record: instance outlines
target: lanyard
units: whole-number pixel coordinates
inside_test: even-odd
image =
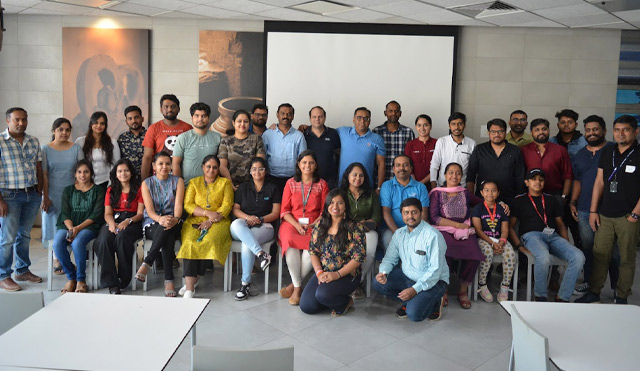
[[[622,167],[629,157],[635,150],[638,146],[637,146],[632,150],[631,150],[623,160],[616,168],[615,163],[615,155],[616,151],[615,148],[612,152],[612,165],[614,169],[608,179],[608,181],[611,181],[614,177],[618,171]]]
[[[306,206],[308,202],[313,184],[308,185],[310,186],[305,199],[304,189],[304,185],[301,180],[300,185],[301,183],[301,191],[303,206],[303,216],[304,218]]]
[[[491,211],[486,202],[484,202],[484,205],[489,214],[490,219],[493,224],[494,222],[496,217],[497,209],[497,204],[494,204],[493,213],[492,215]]]
[[[529,193],[528,196],[536,212],[543,221],[546,227],[547,226],[548,226],[547,220],[545,203],[544,199],[544,195],[541,195],[541,199],[542,205],[543,214],[541,215],[533,199]]]

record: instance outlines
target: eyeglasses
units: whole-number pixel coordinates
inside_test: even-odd
[[[263,172],[267,169],[263,167],[259,167],[261,168],[252,168],[251,167],[250,172],[254,173],[257,172]]]
[[[503,130],[489,130],[488,132],[491,134],[497,134],[501,135],[505,133],[507,131]]]
[[[254,116],[259,117],[266,117],[269,115],[267,114],[257,113],[253,113]]]
[[[516,122],[527,123],[528,121],[528,119],[526,118],[519,118],[521,119],[516,118],[512,118],[511,120],[512,122]]]
[[[355,117],[356,121],[360,121],[369,122],[371,120],[370,117],[366,116],[357,116]]]

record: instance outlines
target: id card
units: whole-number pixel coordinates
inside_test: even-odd
[[[424,256],[426,255],[426,251],[422,250],[416,250],[415,252],[419,255]]]
[[[614,180],[615,181],[611,181],[610,186],[610,193],[617,193],[618,182]]]
[[[307,217],[300,217],[302,218],[298,218],[298,223],[302,224],[303,225],[308,225],[309,223],[309,218]]]
[[[546,227],[543,229],[543,233],[547,235],[552,235],[555,231],[555,229],[553,228]]]

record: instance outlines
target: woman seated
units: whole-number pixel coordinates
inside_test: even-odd
[[[203,159],[202,164],[204,176],[191,179],[186,191],[184,204],[186,212],[190,213],[181,230],[182,245],[177,257],[183,259],[183,275],[185,279],[185,285],[184,298],[194,298],[195,286],[199,275],[204,275],[202,260],[218,260],[223,266],[229,253],[231,243],[229,215],[233,205],[233,189],[231,183],[228,179],[219,176],[219,169],[220,163],[216,155],[208,155]]]
[[[472,283],[478,266],[484,257],[480,250],[470,218],[471,206],[483,201],[469,192],[464,187],[460,186],[460,182],[462,174],[462,168],[459,164],[454,162],[447,165],[445,169],[445,176],[446,186],[434,188],[430,193],[430,204],[429,211],[432,224],[441,231],[447,245],[446,258],[450,269],[454,260],[460,260],[459,278],[460,284],[457,298],[462,308],[468,309],[472,306],[467,294],[468,285]],[[444,298],[445,306],[449,303],[445,292]]]
[[[309,252],[315,273],[304,288],[299,306],[303,312],[309,314],[314,314],[328,308],[332,310],[332,316],[340,316],[349,312],[353,304],[353,299],[350,295],[361,282],[361,263],[365,261],[365,234],[363,225],[355,222],[351,219],[346,195],[340,189],[334,189],[327,195],[321,218],[314,224],[309,247]]]
[[[378,235],[376,230],[381,220],[381,210],[379,198],[372,190],[368,180],[368,175],[363,164],[355,162],[349,165],[345,171],[341,181],[340,188],[347,197],[349,205],[349,215],[352,220],[361,224],[366,233],[366,259],[362,267],[362,283],[364,283],[365,276],[371,268],[374,260],[378,239]],[[364,295],[363,290],[360,284],[352,294],[353,299],[361,299]]]
[[[107,190],[104,204],[105,208],[104,218],[106,223],[101,229],[95,243],[97,255],[101,266],[101,279],[102,285],[108,287],[110,294],[120,294],[122,289],[128,286],[131,280],[132,273],[132,258],[136,242],[142,238],[142,224],[144,205],[140,188],[140,183],[137,178],[134,166],[127,158],[117,161],[110,175],[110,186]],[[117,257],[117,267],[115,257]]]
[[[241,184],[235,193],[234,200],[233,213],[236,218],[231,224],[230,232],[233,239],[242,241],[242,286],[235,295],[235,300],[245,300],[250,294],[251,274],[256,255],[260,262],[260,267],[263,271],[270,265],[271,257],[267,251],[263,251],[261,245],[274,238],[274,226],[270,223],[275,223],[279,218],[280,213],[281,195],[276,185],[266,180],[267,170],[266,160],[260,157],[254,157],[251,161],[250,172],[252,180]]]
[[[75,184],[65,187],[62,196],[61,209],[57,224],[57,229],[53,242],[53,249],[63,268],[68,280],[61,292],[73,292],[86,293],[88,289],[86,282],[86,264],[87,254],[86,245],[95,238],[103,222],[105,190],[101,187],[94,184],[93,179],[94,174],[91,162],[87,160],[79,160],[74,168]],[[66,247],[70,244],[74,254],[76,266],[70,261],[70,254]]]
[[[165,297],[176,297],[173,272],[171,268],[173,266],[175,241],[180,228],[185,188],[183,179],[170,174],[172,161],[168,152],[162,151],[153,156],[152,166],[155,174],[149,177],[142,182],[141,190],[145,208],[144,213],[143,230],[146,238],[152,240],[152,246],[136,274],[136,280],[144,282],[148,272],[156,258],[161,255],[164,267]]]
[[[310,150],[305,150],[298,156],[296,166],[295,175],[287,181],[283,192],[281,214],[282,223],[279,230],[279,242],[286,260],[292,283],[280,290],[280,295],[284,298],[289,298],[290,305],[299,305],[302,292],[302,281],[311,269],[311,261],[308,251],[311,234],[311,225],[320,217],[325,198],[328,192],[327,182],[319,178],[315,153]]]

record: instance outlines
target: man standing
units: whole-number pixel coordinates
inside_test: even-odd
[[[576,153],[587,145],[585,137],[577,130],[577,121],[579,117],[578,113],[570,109],[564,109],[559,112],[557,112],[555,116],[558,120],[557,125],[559,131],[557,135],[548,139],[552,143],[559,144],[566,148],[572,161]]]
[[[180,104],[178,98],[172,94],[165,94],[160,98],[161,112],[164,118],[150,126],[143,140],[144,151],[141,172],[143,180],[152,174],[151,163],[154,155],[163,150],[172,155],[176,140],[178,135],[192,129],[191,125],[177,118],[180,111]]]
[[[0,222],[1,226],[0,243],[0,288],[9,291],[18,291],[22,288],[11,278],[14,250],[16,259],[15,267],[16,271],[15,280],[39,283],[43,280],[29,271],[31,263],[29,257],[30,232],[38,212],[41,200],[42,170],[41,162],[42,158],[39,142],[37,138],[26,134],[28,123],[28,116],[25,109],[17,107],[6,110],[6,120],[8,128],[0,134]]]
[[[441,233],[419,217],[422,213],[420,200],[414,198],[408,198],[401,203],[402,216],[405,226],[400,228],[395,232],[383,259],[379,267],[379,271],[373,284],[375,290],[393,300],[403,302],[396,312],[396,317],[405,318],[417,322],[425,319],[436,320],[441,319],[443,303],[442,299],[449,281],[449,269],[445,259],[446,244]]]
[[[199,102],[191,105],[190,109],[190,113],[192,117],[193,129],[178,136],[173,152],[172,167],[173,175],[180,176],[183,178],[186,186],[190,180],[196,177],[203,176],[202,163],[203,159],[208,155],[216,155],[221,139],[221,135],[215,131],[209,130],[210,124],[210,116],[211,110],[210,106],[204,103]]]
[[[399,123],[402,111],[399,103],[395,101],[390,101],[386,106],[384,111],[387,121],[381,125],[373,129],[373,133],[380,135],[383,139],[385,144],[385,170],[384,181],[393,177],[393,161],[397,155],[404,154],[407,143],[415,138],[413,130]],[[378,186],[382,186],[379,182]]]
[[[477,196],[481,197],[480,191],[484,181],[491,180],[497,183],[500,193],[500,200],[511,206],[516,195],[524,193],[525,189],[524,182],[524,175],[525,171],[522,155],[517,146],[506,142],[505,137],[507,124],[504,120],[497,118],[489,121],[487,125],[490,141],[477,145],[474,149],[470,158],[467,179],[467,188],[471,194],[475,192]],[[476,184],[480,185],[476,191]]]
[[[510,143],[515,145],[520,148],[534,141],[531,134],[525,132],[528,124],[528,120],[527,115],[524,111],[520,110],[516,110],[511,113],[509,122],[510,130],[505,139]]]
[[[260,136],[266,131],[266,125],[268,117],[268,107],[264,104],[261,103],[254,105],[251,111],[251,124],[248,132],[254,133]]]
[[[387,227],[383,232],[381,241],[383,248],[386,248],[389,244],[393,235],[397,229],[405,225],[401,210],[402,201],[408,198],[415,198],[420,200],[422,213],[421,217],[423,221],[428,221],[429,214],[428,209],[430,202],[428,192],[425,185],[417,181],[411,176],[413,164],[409,157],[404,154],[396,156],[392,164],[394,174],[394,178],[384,182],[381,188],[380,195],[380,200],[383,218]]]
[[[121,151],[122,157],[128,159],[134,166],[136,173],[139,178],[141,177],[141,171],[144,148],[142,144],[146,133],[146,128],[143,127],[144,120],[141,109],[137,106],[133,105],[128,107],[124,110],[125,120],[129,128],[128,132],[124,132],[118,137],[117,142]]]
[[[297,158],[307,147],[303,135],[297,130],[292,130],[292,123],[295,111],[291,104],[287,103],[283,103],[278,108],[277,112],[278,124],[276,128],[266,130],[262,135],[270,171],[269,176],[273,182],[277,185],[279,190],[283,190],[287,180],[293,176],[295,172]]]
[[[444,175],[446,166],[450,163],[455,162],[462,166],[463,173],[461,179],[461,185],[466,184],[467,171],[470,157],[476,145],[474,140],[465,136],[464,131],[466,124],[466,115],[459,112],[455,112],[448,118],[450,134],[437,140],[431,163],[430,171],[431,185],[432,189],[445,184],[445,177]]]
[[[640,228],[640,149],[636,137],[639,133],[637,119],[628,115],[622,115],[615,120],[613,127],[616,145],[602,151],[592,195],[589,221],[591,228],[595,231],[593,271],[589,282],[590,292],[575,301],[577,302],[588,303],[600,301],[600,293],[605,281],[614,244],[617,242],[620,254],[620,262],[619,277],[617,283],[615,304],[627,304],[627,298],[630,294],[634,278],[636,262],[636,248],[638,244]],[[599,212],[598,206],[601,201]]]
[[[337,128],[341,143],[341,152],[338,178],[341,179],[343,174],[348,166],[354,162],[359,162],[363,164],[369,176],[370,185],[374,186],[374,167],[376,164],[378,168],[377,181],[377,193],[379,194],[381,185],[384,181],[385,155],[385,148],[384,141],[381,136],[370,131],[369,128],[371,117],[371,111],[365,107],[358,107],[354,112],[353,127],[341,127]]]
[[[311,126],[305,129],[303,133],[306,142],[307,148],[314,151],[316,155],[319,176],[327,182],[330,190],[338,186],[338,163],[340,152],[340,139],[336,130],[325,126],[326,116],[325,110],[319,106],[315,106],[309,112]]]

